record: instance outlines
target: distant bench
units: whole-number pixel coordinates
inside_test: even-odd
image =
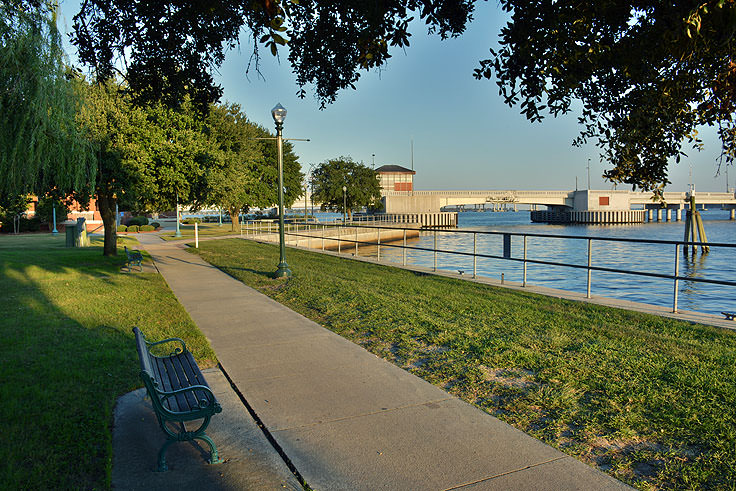
[[[720,313],[726,317],[727,320],[735,320],[736,318],[736,312],[728,312],[724,311]]]
[[[168,469],[165,457],[166,451],[171,444],[178,441],[191,441],[198,439],[205,441],[210,447],[210,464],[221,463],[215,443],[204,433],[213,415],[221,412],[222,408],[209,387],[192,355],[187,349],[184,341],[178,338],[172,338],[156,342],[148,342],[142,332],[135,326],[134,331],[141,370],[140,375],[144,383],[160,425],[167,439],[158,454],[158,471],[164,472]],[[151,353],[151,348],[170,342],[179,344],[169,355],[158,356]],[[183,423],[199,419],[204,420],[195,431],[188,431]],[[171,427],[178,422],[178,428]]]
[[[127,257],[126,264],[128,271],[131,271],[131,266],[136,265],[139,267],[141,272],[143,271],[142,264],[142,258],[143,260],[142,254],[138,251],[131,251],[127,249],[127,246],[123,246]]]

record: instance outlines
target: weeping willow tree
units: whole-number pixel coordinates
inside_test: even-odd
[[[75,86],[74,76],[67,64],[59,32],[56,27],[56,11],[58,6],[55,2],[40,0],[10,0],[0,2],[0,120],[0,196],[10,196],[31,193],[42,193],[51,189],[67,193],[75,191],[85,193],[91,192],[96,170],[90,145],[79,131],[75,119],[81,99]]]

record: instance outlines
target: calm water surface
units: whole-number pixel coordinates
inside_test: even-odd
[[[513,212],[464,212],[459,214],[459,229],[465,230],[566,235],[585,237],[606,237],[666,240],[683,240],[685,221],[619,225],[555,225],[531,223],[528,211]],[[592,265],[634,271],[674,274],[675,246],[599,241],[593,241]],[[593,272],[591,294],[671,307],[673,300],[673,281],[613,273]],[[736,310],[736,287],[707,284],[680,280],[677,306],[681,309],[718,314],[723,310]],[[680,276],[736,281],[736,248],[711,247],[710,254],[680,255]],[[587,265],[587,240],[528,237],[527,242],[527,258],[583,265]],[[586,293],[587,272],[583,269],[527,264],[527,284]],[[709,242],[736,244],[736,221],[730,221],[728,211],[718,209],[701,212]],[[523,278],[523,266],[521,262],[479,258],[477,264],[478,275],[500,278],[502,272],[506,280],[520,283]],[[437,234],[438,249],[473,252],[473,234],[449,231]],[[464,270],[466,274],[472,274],[473,258],[447,254],[438,254],[438,268],[451,271]],[[503,248],[502,236],[477,234],[477,252],[501,256]],[[434,259],[432,252],[407,251],[407,263],[432,267]],[[403,259],[401,249],[381,246],[381,259],[400,263]],[[433,233],[424,233],[421,238],[408,242],[411,246],[433,248]],[[512,237],[512,258],[523,258],[523,237]],[[363,247],[359,255],[375,255],[375,249]]]

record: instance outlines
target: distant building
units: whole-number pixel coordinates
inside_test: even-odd
[[[417,172],[397,165],[385,165],[375,169],[379,181],[382,193],[389,191],[403,191],[408,192],[413,191],[413,177]]]

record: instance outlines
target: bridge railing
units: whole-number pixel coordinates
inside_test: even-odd
[[[472,278],[478,277],[478,259],[493,259],[514,262],[522,265],[522,288],[527,286],[527,265],[538,265],[569,268],[586,271],[586,298],[590,298],[594,272],[612,273],[673,281],[672,312],[678,313],[679,281],[736,287],[736,281],[719,280],[699,277],[684,276],[680,274],[680,257],[691,248],[695,255],[697,247],[724,248],[736,251],[736,243],[724,243],[584,236],[515,232],[481,231],[436,228],[424,229],[421,234],[433,236],[432,248],[407,244],[407,231],[417,234],[416,228],[403,228],[397,224],[389,225],[333,222],[320,224],[293,224],[285,228],[286,241],[293,240],[299,245],[298,239],[321,239],[321,248],[325,250],[325,241],[331,241],[339,253],[357,254],[359,247],[371,246],[376,247],[376,259],[382,261],[381,248],[401,249],[401,265],[407,266],[407,251],[427,252],[432,254],[432,270],[444,269],[439,264],[439,254],[469,257],[473,259]],[[663,272],[641,271],[605,265],[593,265],[594,242],[645,244],[671,248],[672,255],[671,274]],[[582,241],[587,244],[586,265],[530,257],[528,243],[530,238],[537,238]],[[442,234],[466,234],[472,236],[473,252],[438,247],[438,237]],[[271,240],[278,241],[278,226],[250,221],[241,225],[241,235],[269,235]],[[499,236],[503,237],[500,253],[478,252],[478,236]],[[511,237],[522,238],[522,257],[514,257],[511,253]],[[375,234],[369,239],[359,240],[357,232],[358,228],[362,232],[371,231]],[[392,238],[389,242],[381,240],[381,231],[390,231]],[[396,230],[403,230],[403,239],[396,239]]]

